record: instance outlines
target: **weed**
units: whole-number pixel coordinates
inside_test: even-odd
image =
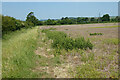
[[[81,61],[87,62],[88,61],[93,61],[94,59],[94,53],[90,53],[88,54],[85,53],[81,54]]]
[[[77,78],[99,78],[101,74],[102,73],[96,70],[95,69],[93,66],[87,63],[86,64],[81,66],[82,67],[77,67],[76,70],[77,72],[75,76]]]
[[[68,51],[69,50],[71,50],[75,48],[76,49],[88,49],[86,48],[92,49],[93,47],[92,43],[91,43],[88,38],[87,42],[84,38],[84,37],[74,39],[70,37],[68,37],[66,33],[57,31],[50,31],[46,29],[47,30],[42,30],[42,32],[46,33],[46,35],[48,38],[53,40],[52,47],[58,49],[64,49]]]
[[[103,35],[103,33],[90,33],[90,36],[97,35]]]
[[[49,30],[56,30],[56,28],[51,28],[53,27],[49,28]]]

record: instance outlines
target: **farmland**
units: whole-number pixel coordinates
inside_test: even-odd
[[[120,17],[118,14],[118,2],[79,2],[72,2],[68,0],[68,2],[55,1],[55,2],[16,2],[2,2],[2,13],[0,14],[1,20],[1,27],[2,25],[1,32],[2,32],[1,37],[1,44],[2,50],[1,48],[2,53],[0,63],[0,78],[4,78],[5,80],[9,78],[22,79],[26,78],[51,79],[49,80],[55,79],[68,78],[72,79],[76,78],[81,79],[81,78],[86,79],[102,78],[109,79],[115,78],[120,78],[119,67],[119,48],[118,46],[120,41],[119,37],[119,27],[118,22],[120,22]]]
[[[15,78],[19,78],[23,77],[25,78],[29,77],[36,78],[110,78],[110,77],[114,78],[118,78],[118,41],[119,43],[118,36],[118,24],[116,23],[98,23],[96,24],[89,24],[69,25],[57,25],[51,26],[53,25],[47,26],[39,26],[27,29],[22,29],[18,31],[13,32],[9,34],[4,34],[2,42],[3,42],[2,47],[3,54],[2,58],[3,62],[3,68],[2,70],[3,78],[7,77],[8,78],[14,77]]]
[[[102,23],[100,24],[91,24],[73,25],[69,25],[51,26],[43,26],[39,28],[39,34],[38,47],[35,52],[35,54],[39,56],[41,58],[36,61],[37,66],[32,69],[37,75],[38,73],[38,77],[47,78],[45,77],[60,78],[111,78],[118,78],[118,36],[118,30],[117,23],[106,23],[102,24]],[[46,30],[46,29],[52,32],[55,31],[59,32],[63,32],[67,34],[67,36],[71,37],[72,38],[84,37],[86,41],[88,38],[93,45],[93,49],[74,49],[66,51],[65,49],[56,49],[51,46],[51,45],[54,41],[53,40],[48,38],[47,34],[42,32],[42,30]],[[102,35],[88,35],[91,33],[102,33]],[[44,72],[44,74],[42,73],[40,72]],[[116,27],[111,27],[114,26]]]

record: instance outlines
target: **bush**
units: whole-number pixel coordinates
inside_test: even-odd
[[[74,47],[74,40],[72,38],[68,37],[66,39],[65,37],[63,44],[64,42],[63,46],[65,50],[69,50],[67,49],[72,50]]]
[[[88,38],[87,42],[84,38],[85,37],[80,37],[82,38],[76,38],[75,41],[75,48],[82,49],[88,49],[86,48],[92,49],[93,47],[92,43],[91,43]]]
[[[32,23],[25,21],[18,20],[12,17],[6,16],[2,16],[2,33],[3,35],[8,33],[11,32],[18,30],[22,29],[20,28],[26,28],[35,26],[32,24],[34,23]]]
[[[84,37],[73,39],[70,37],[68,37],[66,33],[57,31],[51,31],[46,29],[41,31],[47,34],[45,35],[49,38],[47,39],[52,39],[53,40],[52,47],[58,49],[64,49],[68,51],[69,50],[71,50],[75,48],[76,49],[88,49],[86,48],[92,49],[93,47],[92,43],[88,40],[86,41],[84,38]]]
[[[90,36],[95,35],[103,35],[103,33],[90,33]]]

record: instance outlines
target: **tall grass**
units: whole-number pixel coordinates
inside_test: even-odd
[[[31,77],[32,73],[31,68],[34,67],[35,63],[35,54],[34,52],[36,48],[37,42],[38,33],[37,30],[38,30],[36,26],[35,28],[29,29],[23,29],[19,31],[17,31],[8,35],[4,35],[3,37],[2,44],[2,77],[5,78],[5,77],[10,78],[14,77],[17,78]]]

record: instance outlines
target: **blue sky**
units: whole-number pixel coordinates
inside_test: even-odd
[[[35,16],[39,19],[54,19],[64,17],[79,17],[77,16],[82,17],[88,17],[92,16],[93,17],[98,17],[99,15],[99,11],[102,17],[103,14],[107,14],[107,13],[111,16],[117,16],[118,14],[118,3],[116,2],[3,2],[2,5],[2,14],[6,16],[7,14],[7,16],[11,16],[21,20],[25,20],[28,13],[32,11],[33,11]]]

